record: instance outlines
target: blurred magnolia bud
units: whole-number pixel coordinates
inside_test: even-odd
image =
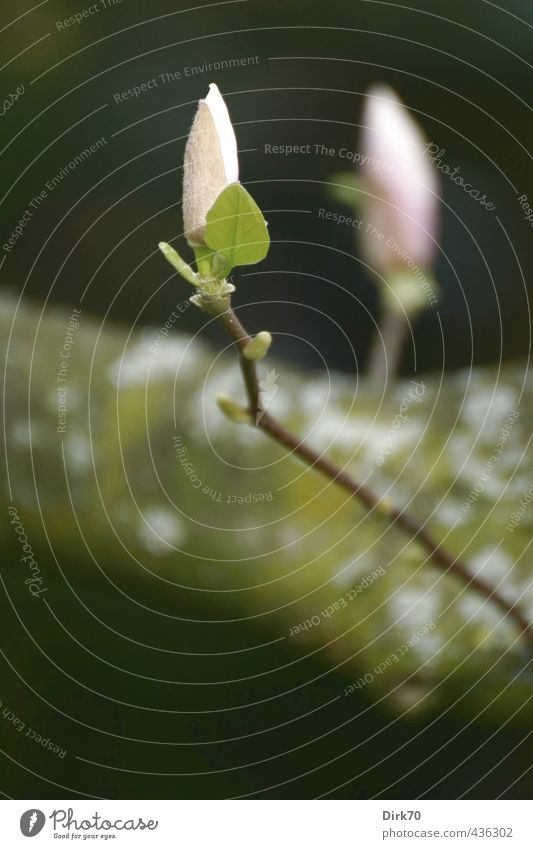
[[[431,268],[435,260],[439,224],[438,191],[439,186],[436,171],[425,154],[428,144],[419,126],[395,92],[384,84],[370,87],[366,95],[363,116],[362,146],[363,158],[362,173],[367,194],[362,195],[364,223],[360,231],[361,249],[368,263],[385,277],[390,279],[390,272],[408,268],[412,270]]]
[[[221,392],[216,397],[217,404],[222,413],[231,421],[235,423],[251,423],[252,419],[250,412],[241,406],[231,398]]]
[[[204,234],[207,213],[223,190],[230,184],[238,182],[239,174],[237,143],[226,105],[216,84],[211,83],[206,99],[199,101],[198,108],[185,149],[183,185],[183,215],[185,235],[190,245],[198,247],[204,245]]]

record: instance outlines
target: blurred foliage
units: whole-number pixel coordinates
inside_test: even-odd
[[[379,768],[376,752],[399,738],[415,741],[412,758],[417,759],[438,728],[444,739],[475,719],[479,729],[468,737],[470,747],[502,725],[507,743],[531,724],[529,656],[513,625],[490,603],[426,563],[426,553],[374,513],[370,514],[314,472],[301,466],[251,428],[231,424],[215,409],[214,396],[222,386],[238,397],[241,376],[232,357],[215,358],[205,343],[175,333],[153,354],[157,328],[133,334],[100,328],[82,317],[69,367],[66,432],[57,433],[56,362],[67,314],[40,316],[39,310],[18,309],[13,324],[6,391],[10,414],[6,437],[10,493],[46,578],[47,595],[34,600],[24,584],[19,548],[6,510],[1,529],[3,549],[9,553],[2,599],[5,634],[4,659],[18,671],[6,678],[2,699],[21,715],[33,718],[70,749],[68,759],[58,764],[60,783],[77,780],[70,790],[126,796],[223,795],[253,792],[294,775],[295,782],[272,792],[316,794],[354,776],[362,761],[348,757],[352,746],[365,749],[368,736],[379,729],[378,749],[370,745],[362,762],[376,772],[370,784],[350,781],[348,793],[385,792],[395,772]],[[443,387],[428,379],[388,449],[380,454],[411,384],[401,384],[380,403],[366,385],[339,380],[333,389],[319,378],[304,381],[280,368],[279,389],[271,408],[314,444],[327,449],[359,477],[370,477],[373,488],[427,520],[448,548],[532,612],[531,573],[526,551],[531,537],[533,513],[526,513],[513,533],[505,529],[531,479],[528,463],[512,473],[527,441],[527,416],[533,388],[520,368],[507,368],[497,380],[490,370],[460,374]],[[512,423],[500,462],[487,478],[483,470],[522,391],[522,416]],[[344,756],[338,782],[326,768],[308,779],[295,781],[305,764],[330,760],[331,748]],[[410,784],[394,785],[389,795],[411,796],[438,773],[437,759]],[[3,301],[1,337],[7,341],[16,304]],[[27,760],[29,743],[15,736],[8,743]],[[403,654],[400,647],[431,622],[432,627]],[[457,776],[451,776],[434,793],[455,793]],[[452,742],[443,744],[443,761],[457,757]],[[494,778],[479,784],[480,796],[490,794]],[[369,674],[371,679],[356,691],[344,689]],[[507,776],[519,768],[518,755],[505,766]],[[173,774],[152,784],[144,773]],[[140,740],[167,741],[167,746],[141,746]],[[55,771],[43,752],[43,774]],[[376,671],[389,657],[398,656],[385,670]],[[461,772],[466,789],[473,773]],[[294,745],[293,767],[285,763]]]

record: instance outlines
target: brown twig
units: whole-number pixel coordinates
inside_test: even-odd
[[[433,562],[446,572],[455,576],[468,587],[492,602],[514,620],[523,637],[533,646],[533,627],[516,605],[506,599],[483,578],[472,575],[464,564],[445,550],[432,536],[425,526],[404,510],[388,506],[365,485],[361,484],[327,458],[314,450],[292,434],[280,423],[262,408],[256,364],[243,355],[243,350],[252,339],[230,307],[219,315],[221,322],[239,349],[239,359],[247,395],[248,407],[251,417],[251,424],[261,429],[277,442],[292,452],[310,466],[315,468],[369,508],[378,510],[380,515],[387,515],[393,524],[397,525],[425,548]]]

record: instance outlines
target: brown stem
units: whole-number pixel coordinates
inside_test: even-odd
[[[492,602],[513,619],[525,639],[533,646],[533,627],[516,605],[506,599],[483,578],[471,575],[465,565],[446,551],[432,536],[425,526],[405,511],[387,505],[366,486],[358,482],[326,457],[320,454],[293,435],[268,413],[262,410],[256,364],[244,357],[242,352],[251,338],[231,308],[219,316],[221,322],[239,348],[239,358],[245,384],[250,411],[253,415],[253,423],[277,442],[291,451],[310,466],[315,468],[369,508],[378,510],[381,515],[385,514],[425,548],[433,562],[445,571],[454,575],[467,586]]]
[[[261,410],[260,393],[256,367],[254,362],[244,357],[242,352],[246,346],[251,340],[251,338],[231,308],[220,315],[220,320],[231,337],[235,341],[239,348],[239,359],[247,394],[249,407],[252,414],[254,423],[258,421]]]

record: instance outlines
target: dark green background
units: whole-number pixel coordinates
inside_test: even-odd
[[[247,313],[252,331],[266,325],[276,332],[296,334],[319,348],[329,366],[353,371],[364,364],[377,305],[374,284],[358,263],[350,230],[319,221],[317,208],[343,209],[328,195],[327,178],[346,163],[315,156],[285,159],[264,155],[263,144],[316,143],[355,147],[364,89],[378,79],[392,84],[419,117],[428,137],[446,149],[446,159],[492,199],[513,248],[495,219],[448,182],[443,182],[444,226],[438,276],[444,291],[438,314],[425,314],[415,326],[419,368],[452,368],[528,354],[529,345],[528,297],[533,256],[530,224],[524,221],[516,194],[533,195],[531,160],[531,2],[508,0],[504,10],[483,0],[411,0],[407,4],[350,0],[254,0],[192,8],[195,3],[127,1],[61,33],[54,24],[85,4],[51,1],[0,34],[5,62],[50,31],[51,35],[2,70],[2,89],[6,94],[24,82],[27,94],[2,120],[2,195],[2,236],[8,236],[33,195],[78,152],[103,134],[111,142],[53,192],[4,264],[1,283],[34,300],[76,305],[90,280],[83,311],[126,324],[161,324],[177,303],[176,283],[156,250],[157,242],[181,233],[179,164],[197,100],[214,78],[227,98],[243,153],[240,175],[269,218],[273,246],[258,274],[241,280],[236,303],[259,303]],[[26,636],[5,596],[1,597],[2,685],[11,709],[73,751],[91,752],[95,761],[128,763],[128,745],[90,728],[101,728],[137,740],[158,738],[176,741],[176,747],[131,746],[131,768],[145,770],[146,776],[95,769],[74,760],[56,761],[36,750],[26,770],[17,763],[19,741],[3,723],[1,789],[9,797],[64,797],[38,774],[83,793],[120,797],[227,797],[282,784],[265,795],[315,797],[358,774],[338,795],[365,798],[380,793],[399,777],[402,782],[385,795],[410,798],[427,792],[432,797],[457,796],[497,763],[470,795],[494,796],[525,772],[529,756],[523,730],[465,725],[464,717],[447,715],[430,728],[383,714],[359,695],[328,705],[346,683],[324,665],[271,646],[263,650],[262,669],[294,662],[286,671],[217,689],[216,702],[236,706],[286,689],[291,694],[255,708],[208,715],[172,715],[127,708],[124,703],[194,712],[198,703],[194,687],[160,685],[147,694],[144,680],[119,676],[99,665],[101,693],[113,694],[113,701],[82,689],[56,670]],[[132,618],[130,607],[113,598],[113,620],[136,639],[181,650],[216,647],[216,626],[192,629],[176,621]],[[116,105],[113,94],[165,72],[232,56],[260,56],[258,65],[185,79]],[[236,664],[207,657],[199,672],[185,656],[172,667],[165,655],[152,665],[154,678],[230,678]],[[310,366],[318,365],[310,345],[285,338],[277,353]],[[97,631],[90,616],[76,622],[79,641],[97,643],[104,657],[109,634]],[[104,587],[77,577],[94,612],[110,604]],[[235,625],[234,644],[268,642],[272,635]],[[279,724],[274,734],[257,733],[238,744],[195,745],[197,741],[233,737]],[[31,6],[3,3],[0,22],[2,27]],[[238,677],[254,676],[257,657],[240,655]],[[59,581],[55,597],[64,596],[64,622],[69,622],[70,591]],[[190,309],[182,319],[192,331],[201,328],[202,315]],[[330,319],[339,323],[356,349],[355,363]],[[531,792],[527,773],[507,794],[516,797]],[[445,351],[435,344],[438,317],[444,327]],[[46,649],[52,659],[60,651],[58,631]],[[79,677],[82,681],[93,661],[81,655]],[[42,702],[44,698],[78,721],[69,720]],[[459,753],[472,756],[453,774]],[[31,681],[32,696],[11,667]],[[29,603],[11,586],[16,605]],[[279,209],[312,210],[313,214],[283,213]],[[296,747],[296,752],[271,759],[274,753]],[[404,368],[412,367],[412,351],[406,351]],[[190,612],[206,619],[205,607]],[[230,769],[256,760],[255,767]],[[163,779],[155,772],[182,774]],[[270,57],[303,57],[274,62]]]
[[[46,71],[3,121],[4,139],[31,122],[4,154],[1,178],[5,186],[28,165],[3,207],[3,229],[9,233],[34,192],[90,142],[104,134],[111,142],[57,189],[5,266],[5,280],[37,297],[73,302],[92,278],[84,306],[100,314],[108,310],[118,321],[158,322],[175,305],[174,285],[166,285],[147,304],[147,298],[166,278],[166,268],[153,252],[158,241],[181,233],[179,166],[196,99],[203,96],[214,77],[227,98],[242,150],[256,149],[241,155],[241,175],[264,210],[309,209],[313,214],[268,213],[274,245],[266,264],[239,289],[239,303],[280,299],[324,311],[345,329],[363,365],[377,305],[374,284],[355,257],[351,230],[318,220],[317,208],[343,209],[327,195],[327,178],[348,163],[322,156],[266,157],[263,144],[316,143],[356,149],[362,94],[370,83],[381,80],[392,84],[418,116],[429,139],[446,150],[445,160],[497,205],[494,213],[487,212],[445,177],[442,182],[444,223],[438,276],[444,291],[438,307],[446,338],[446,352],[434,344],[437,315],[426,313],[415,326],[420,368],[454,367],[525,354],[529,349],[529,314],[524,282],[529,287],[532,252],[531,225],[525,221],[516,194],[533,197],[531,158],[531,6],[515,0],[502,11],[484,0],[411,3],[271,0],[216,4],[179,14],[188,4],[128,0],[65,31],[57,32],[55,22],[84,6],[52,0],[5,33],[6,54],[12,55],[49,31],[50,36],[4,70],[3,86],[6,92]],[[304,306],[281,309],[274,305],[257,309],[257,321],[292,334],[296,324],[310,341],[320,340],[320,349],[331,367],[356,368],[332,323]],[[114,103],[113,95],[165,72],[239,56],[259,56],[259,64],[181,79],[124,102]],[[279,340],[286,355],[316,365],[310,346]],[[65,219],[32,269],[37,250],[64,214]],[[185,319],[196,330],[202,318],[191,312]],[[320,275],[326,282],[301,276],[303,271]],[[359,309],[344,289],[357,293]],[[412,364],[412,352],[406,351],[405,368]],[[274,61],[270,57],[310,57]]]

